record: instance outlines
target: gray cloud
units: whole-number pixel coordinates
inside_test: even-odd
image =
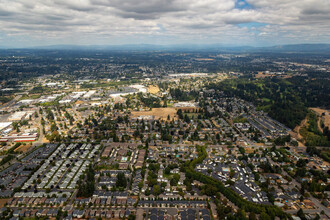
[[[21,36],[32,41],[38,41],[42,36],[45,42],[66,41],[79,37],[85,41],[81,43],[92,44],[112,42],[125,43],[140,43],[160,39],[166,39],[166,43],[189,42],[210,43],[214,42],[243,43],[250,43],[282,41],[285,43],[291,39],[298,41],[311,38],[330,41],[329,37],[330,31],[330,0],[245,0],[251,6],[246,9],[235,8],[236,0],[95,0],[2,0],[0,4],[0,19],[1,33],[7,36]],[[5,37],[1,37],[0,45],[6,45],[10,40]],[[249,26],[249,24],[263,23],[263,26]]]
[[[149,1],[131,0],[124,1],[120,0],[101,1],[96,0],[95,3],[104,6],[108,7],[112,7],[128,13],[145,14],[154,14],[156,13],[161,14],[169,12],[182,11],[186,9],[186,5],[178,3],[181,1],[173,0],[153,0]]]

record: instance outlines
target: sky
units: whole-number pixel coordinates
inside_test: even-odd
[[[266,46],[286,44],[311,43],[330,43],[330,0],[0,0],[0,47],[27,47],[64,44],[77,45],[102,45],[145,44],[170,45],[177,44],[215,44],[231,46]]]

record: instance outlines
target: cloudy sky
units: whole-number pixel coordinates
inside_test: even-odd
[[[149,44],[206,44],[241,45],[263,46],[270,45],[301,43],[330,43],[330,0],[0,0],[0,47],[27,47],[39,45],[73,44],[86,45]]]

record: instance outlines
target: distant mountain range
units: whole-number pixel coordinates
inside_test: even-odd
[[[241,52],[271,52],[288,53],[293,52],[298,53],[302,52],[319,53],[330,53],[330,44],[303,44],[281,45],[266,47],[239,46],[229,46],[217,44],[201,45],[190,44],[174,45],[164,45],[142,44],[128,44],[124,45],[64,45],[59,45],[41,46],[25,48],[22,49],[51,50],[102,50],[125,51],[189,51],[202,51],[206,52],[208,51]]]
[[[330,52],[330,44],[295,44],[291,45],[280,45],[271,47],[267,47],[259,48],[259,49],[264,51],[283,52]]]

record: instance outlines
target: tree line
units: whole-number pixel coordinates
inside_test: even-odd
[[[214,195],[217,192],[219,192],[225,196],[229,200],[241,209],[247,212],[251,212],[265,216],[271,217],[273,220],[276,216],[282,219],[291,219],[291,216],[282,211],[280,208],[273,205],[258,204],[245,200],[234,191],[231,188],[225,187],[223,183],[211,177],[205,175],[194,170],[196,165],[202,163],[207,156],[206,148],[203,146],[197,146],[198,153],[198,157],[192,161],[186,161],[184,164],[182,169],[186,172],[186,177],[190,179],[194,179],[206,184],[206,190],[207,188],[206,194]]]

